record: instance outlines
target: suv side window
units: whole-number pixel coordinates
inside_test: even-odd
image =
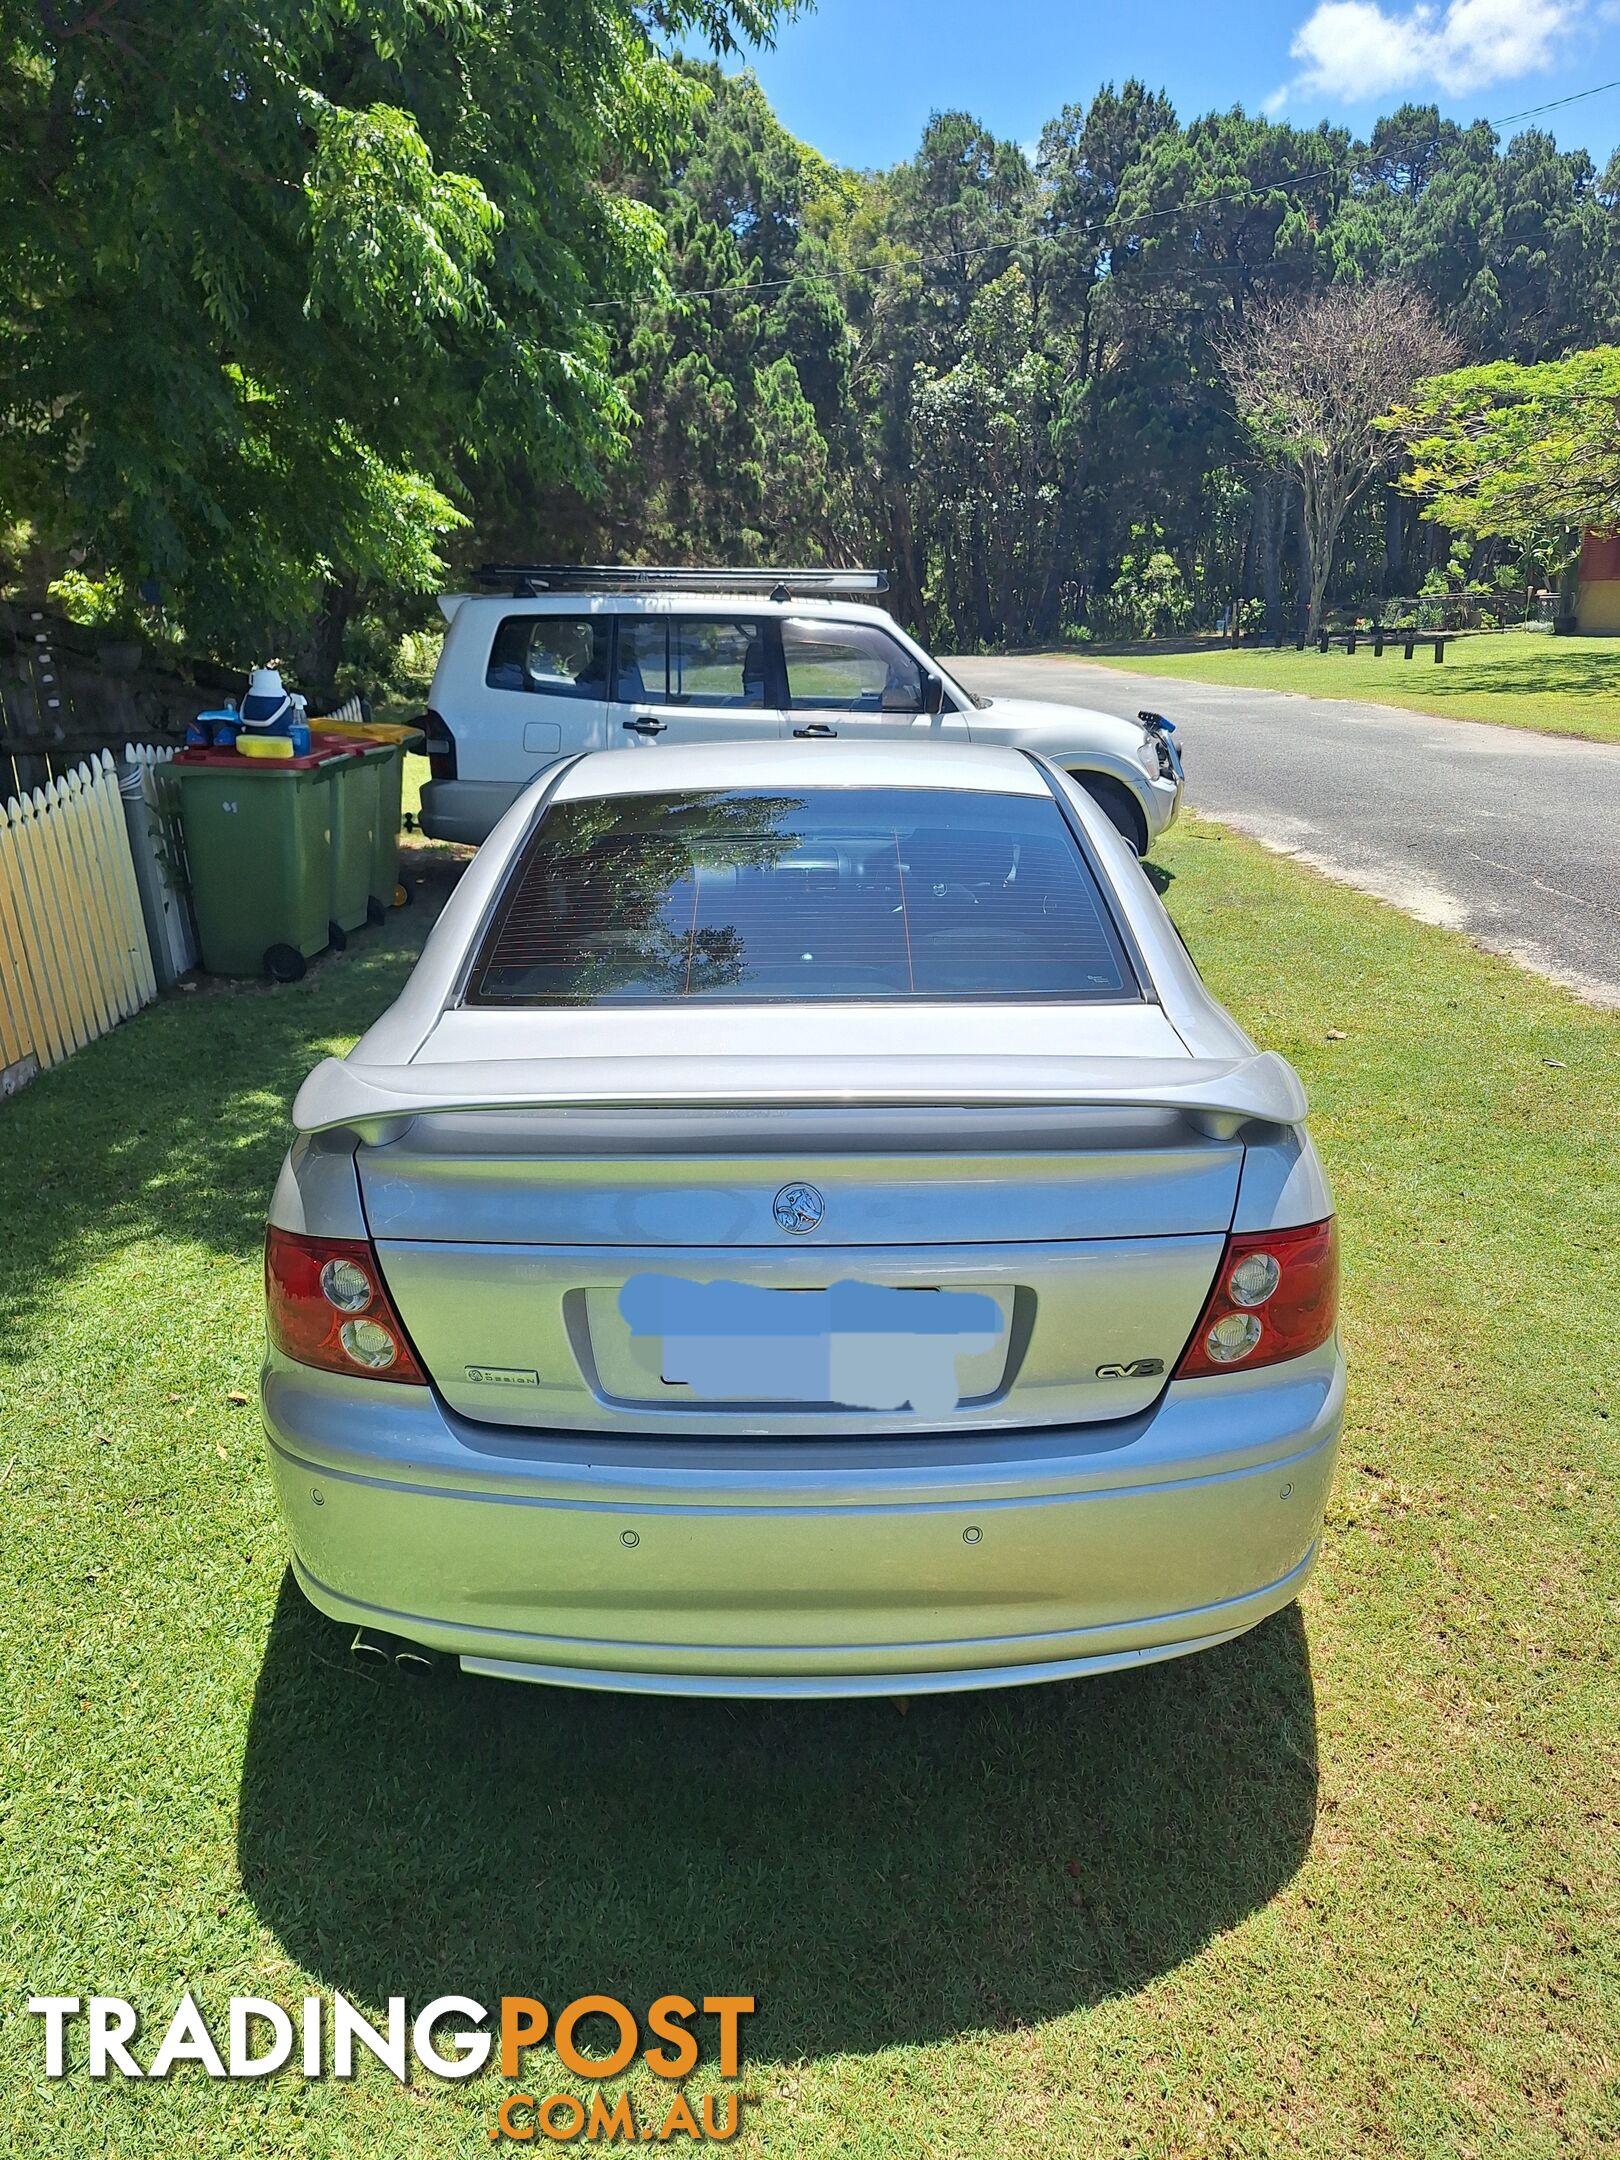
[[[608,693],[610,622],[603,616],[565,616],[545,614],[509,616],[501,622],[495,636],[485,678],[487,687],[553,697],[606,701]]]
[[[651,705],[762,708],[766,701],[766,649],[764,625],[756,620],[725,618],[679,618],[652,615],[620,617],[616,693],[618,702]]]
[[[922,671],[916,660],[888,634],[873,626],[788,618],[780,624],[790,710],[921,713],[924,708]]]

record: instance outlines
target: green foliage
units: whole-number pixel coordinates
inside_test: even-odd
[[[330,587],[426,590],[442,577],[441,548],[497,461],[518,456],[551,481],[585,481],[619,450],[629,418],[600,305],[656,289],[661,236],[654,210],[603,183],[613,164],[671,156],[693,95],[664,48],[684,33],[728,49],[734,36],[764,37],[793,0],[524,0],[369,0],[336,8],[310,0],[158,0],[77,11],[0,0],[0,230],[0,524],[26,519],[33,537],[23,576],[71,567],[156,588],[195,640],[239,653],[303,617]]]
[[[46,596],[69,622],[119,635],[128,635],[141,627],[136,597],[117,574],[98,580],[76,570],[69,570],[49,585]]]
[[[1419,384],[1409,403],[1398,408],[1388,424],[1403,440],[1411,464],[1402,484],[1424,500],[1423,516],[1459,533],[1513,539],[1544,560],[1568,553],[1569,540],[1585,527],[1620,528],[1620,346],[1609,345],[1529,366],[1502,361],[1441,374]]]
[[[601,460],[604,478],[537,472],[528,457],[508,464],[480,502],[479,551],[704,562],[837,557],[847,521],[847,487],[835,470],[848,424],[850,333],[824,250],[804,229],[814,206],[838,185],[832,168],[779,126],[753,77],[682,63],[677,80],[696,124],[673,156],[632,162],[619,176],[622,199],[661,224],[662,292],[646,301],[627,291],[602,311],[616,398],[633,423]]]
[[[1097,634],[1110,639],[1143,640],[1173,635],[1186,628],[1192,617],[1193,597],[1175,559],[1163,547],[1152,544],[1157,536],[1143,531],[1137,536],[1138,546],[1122,555],[1114,580],[1092,611]]]
[[[615,312],[615,377],[637,424],[603,496],[517,488],[508,527],[524,547],[705,560],[810,553],[888,563],[898,611],[937,643],[973,646],[1049,640],[1063,623],[1117,636],[1147,620],[1210,624],[1232,612],[1277,631],[1302,599],[1300,484],[1278,468],[1279,445],[1236,418],[1220,357],[1246,322],[1327,293],[1421,291],[1440,313],[1431,348],[1522,350],[1620,327],[1618,227],[1589,161],[1531,133],[1501,151],[1488,128],[1459,129],[1429,108],[1403,107],[1357,145],[1340,129],[1297,130],[1235,112],[1180,123],[1166,100],[1135,81],[1064,108],[1044,129],[1033,161],[962,111],[934,115],[913,158],[887,173],[836,173],[777,124],[752,77],[688,70],[694,132],[671,164],[626,168],[620,189],[661,216],[673,298]],[[1387,506],[1377,437],[1350,482],[1305,506],[1311,556],[1339,556],[1334,590],[1318,577],[1318,606],[1408,593],[1446,557],[1445,541]],[[1176,605],[1144,583],[1144,531],[1181,581]],[[1489,584],[1493,561],[1464,566]]]
[[[1430,571],[1490,585],[1501,557],[1557,559],[1563,530],[1507,522],[1507,481],[1438,488],[1427,525],[1379,486],[1306,505],[1267,433],[1240,425],[1219,356],[1280,303],[1400,287],[1423,294],[1469,359],[1530,365],[1620,338],[1620,177],[1533,130],[1509,142],[1406,105],[1357,141],[1232,112],[1180,121],[1166,99],[1135,80],[1059,109],[1030,157],[963,110],[933,115],[912,158],[884,173],[840,172],[781,126],[752,75],[672,57],[682,40],[720,51],[769,31],[793,0],[371,0],[333,10],[309,0],[156,0],[59,16],[0,0],[10,66],[0,80],[0,220],[13,242],[0,273],[0,534],[0,571],[157,583],[168,622],[222,652],[285,646],[330,681],[346,622],[404,623],[409,602],[488,554],[716,561],[877,559],[892,568],[896,610],[938,644],[1015,644],[1142,618],[1143,531],[1176,567],[1195,626],[1257,605],[1278,632],[1310,596],[1303,556],[1338,553],[1319,607],[1411,595]],[[1461,569],[1448,565],[1447,516],[1469,542]]]

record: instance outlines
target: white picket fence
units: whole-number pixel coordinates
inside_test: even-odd
[[[105,750],[31,794],[0,803],[0,1095],[62,1060],[140,1009],[156,995],[156,981],[113,759]]]
[[[170,747],[125,743],[119,784],[142,908],[159,986],[166,989],[198,963],[199,951],[189,908],[187,875],[178,820],[160,788],[159,774],[175,753]]]

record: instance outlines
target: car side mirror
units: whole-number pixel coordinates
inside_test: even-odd
[[[923,678],[922,709],[927,714],[936,715],[945,708],[945,685],[942,676],[931,671],[925,673]]]

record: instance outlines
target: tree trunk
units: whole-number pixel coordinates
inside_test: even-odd
[[[1384,597],[1392,598],[1402,594],[1404,579],[1406,501],[1395,488],[1386,491],[1385,506],[1384,565],[1382,588]]]
[[[982,506],[975,503],[971,527],[971,590],[979,650],[988,649],[994,641],[994,623],[989,581],[986,569]]]
[[[1264,474],[1255,489],[1256,546],[1261,592],[1264,601],[1265,632],[1269,639],[1280,638],[1282,631],[1282,568],[1281,561],[1285,508],[1280,474]]]
[[[326,583],[319,608],[309,626],[305,642],[298,654],[298,672],[306,688],[324,692],[334,687],[342,659],[343,641],[357,596],[358,580],[349,574]]]
[[[1312,551],[1303,490],[1302,486],[1296,490],[1297,595],[1298,627],[1308,633],[1313,628],[1311,612],[1312,577]]]
[[[1344,503],[1332,497],[1325,500],[1320,496],[1307,496],[1305,522],[1309,535],[1310,572],[1308,634],[1314,637],[1320,632],[1337,537],[1345,511]]]
[[[888,521],[893,544],[897,577],[896,612],[926,648],[931,648],[932,641],[926,603],[917,566],[914,531],[909,499],[903,483],[893,480],[887,490]]]

